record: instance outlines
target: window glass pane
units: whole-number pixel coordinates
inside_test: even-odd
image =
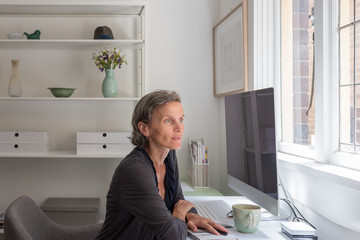
[[[355,55],[355,60],[354,58],[355,63],[355,67],[356,71],[355,72],[355,83],[360,83],[360,41],[359,43],[360,37],[360,23],[358,23],[355,25],[355,40],[357,40],[353,42],[355,42],[355,54],[352,55]],[[353,39],[354,37],[354,36],[352,37]]]
[[[359,85],[355,85],[355,100],[356,98],[354,109],[355,107],[355,123],[354,121],[355,127],[355,143],[356,147],[359,147],[360,145],[360,87]]]
[[[354,152],[354,132],[355,127],[354,116],[354,86],[345,86],[340,88],[340,135],[341,151]]]
[[[314,0],[283,0],[282,3],[282,92],[282,125],[283,141],[304,145],[313,145],[315,133],[315,97],[312,93],[313,83],[313,30],[314,32],[311,16]]]
[[[340,31],[340,85],[343,85],[353,83],[354,79],[354,50],[353,52],[354,46],[354,29],[353,25],[348,27],[344,28]]]
[[[340,40],[340,57],[339,61],[340,63],[339,106],[340,115],[339,117],[340,121],[339,132],[340,137],[339,141],[340,145],[340,151],[355,153],[360,153],[360,74],[360,22],[351,22],[351,24],[340,28],[339,36]],[[359,20],[360,14],[360,0],[340,0],[341,6],[340,19],[352,19],[352,13],[355,13],[355,20]]]
[[[340,26],[343,26],[350,23],[350,22],[354,21],[354,0],[340,0]],[[357,19],[359,19],[358,15],[360,14],[357,14]],[[359,1],[357,0],[356,0],[357,2]]]

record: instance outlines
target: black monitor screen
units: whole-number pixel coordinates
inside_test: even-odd
[[[230,176],[278,200],[277,185],[276,147],[275,128],[274,91],[272,88],[257,90],[231,95],[225,97],[226,136],[227,158],[227,171]]]

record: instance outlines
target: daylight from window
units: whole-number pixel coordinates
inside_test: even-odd
[[[315,98],[313,81],[314,45],[314,31],[312,13],[314,4],[314,0],[292,0],[288,1],[282,1],[281,8],[282,27],[281,25],[282,37],[282,45],[282,61],[281,65],[282,71],[281,95],[282,103],[282,141],[302,145],[311,146],[315,146]]]
[[[342,151],[354,153],[360,153],[360,91],[359,87],[360,79],[360,21],[360,0],[341,0],[340,2],[339,21],[340,19],[339,28],[339,60],[340,64],[339,99],[340,123],[340,150]]]

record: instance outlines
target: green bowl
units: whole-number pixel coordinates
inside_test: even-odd
[[[48,88],[55,97],[59,97],[66,98],[71,96],[76,88]]]

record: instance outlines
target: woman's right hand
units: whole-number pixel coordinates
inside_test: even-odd
[[[194,207],[194,204],[188,201],[184,200],[179,200],[174,206],[174,207],[173,211],[172,216],[180,219],[184,221],[185,223],[185,219],[186,215],[190,209]]]

